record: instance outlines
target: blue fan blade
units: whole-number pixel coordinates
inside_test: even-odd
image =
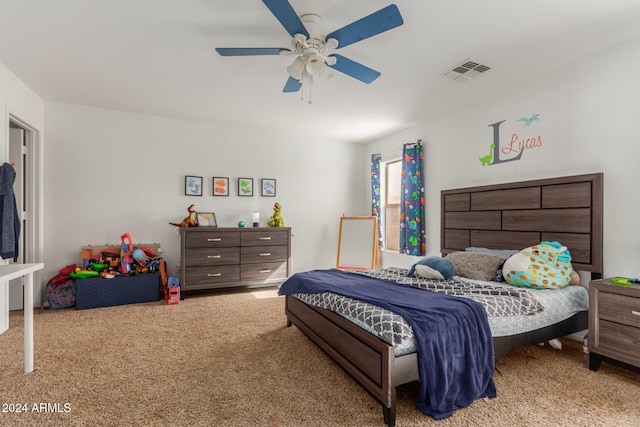
[[[279,55],[281,51],[289,51],[289,49],[281,48],[216,48],[215,50],[222,56],[239,56],[262,55]]]
[[[288,80],[287,81],[283,90],[283,92],[297,92],[301,87],[301,83],[297,80],[291,77],[290,76]]]
[[[309,34],[293,8],[287,0],[263,0],[263,2],[269,9],[291,36],[294,37],[296,33],[302,34],[309,39]]]
[[[403,19],[396,5],[392,4],[376,12],[350,24],[327,35],[325,39],[334,38],[338,40],[338,49],[342,48],[349,45],[381,33],[399,26],[403,24]]]
[[[381,75],[381,73],[340,55],[336,54],[330,55],[337,59],[336,63],[330,67],[368,84],[372,82]]]

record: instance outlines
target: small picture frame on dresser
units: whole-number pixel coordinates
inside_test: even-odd
[[[215,215],[213,212],[196,212],[196,218],[198,226],[199,227],[217,227],[217,223]]]

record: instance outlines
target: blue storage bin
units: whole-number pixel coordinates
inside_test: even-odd
[[[76,279],[76,309],[85,309],[158,301],[159,299],[159,286],[160,282],[158,273],[150,273],[134,276],[117,276],[111,279],[97,278]]]

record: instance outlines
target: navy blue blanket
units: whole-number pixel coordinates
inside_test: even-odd
[[[295,274],[280,286],[279,295],[299,293],[318,293],[329,292],[371,303],[399,314],[412,326],[417,343],[420,378],[420,393],[416,405],[422,412],[438,420],[450,417],[457,408],[468,406],[479,397],[496,397],[496,391],[493,379],[494,365],[493,342],[485,310],[482,305],[469,299],[441,294],[362,275],[333,269],[309,271]]]

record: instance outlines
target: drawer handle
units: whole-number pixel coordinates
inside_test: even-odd
[[[259,253],[259,256],[271,256],[271,253]]]
[[[208,238],[207,241],[210,242],[219,242],[223,240],[220,238]]]
[[[631,311],[632,315],[640,316],[640,311],[633,310]]]
[[[259,240],[271,240],[271,237],[269,236],[265,237],[259,237]]]
[[[215,258],[221,258],[221,255],[208,255],[207,257],[208,259]]]
[[[207,277],[219,277],[223,274],[219,273],[211,273],[207,274]]]
[[[260,273],[269,273],[272,271],[269,269],[265,270],[260,270]]]

